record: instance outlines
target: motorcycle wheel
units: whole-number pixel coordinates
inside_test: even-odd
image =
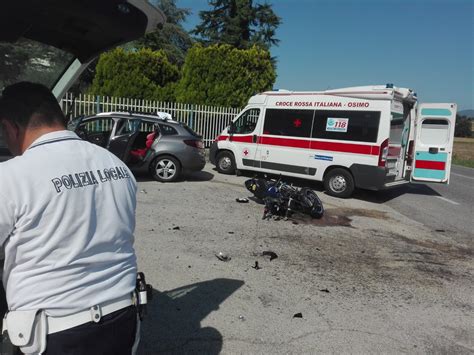
[[[317,219],[321,218],[324,214],[324,209],[323,205],[321,201],[317,195],[313,190],[307,188],[303,188],[301,192],[303,198],[302,198],[304,206],[307,211],[309,210],[309,215],[313,218],[317,218]]]

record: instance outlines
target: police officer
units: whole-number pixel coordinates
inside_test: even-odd
[[[136,258],[133,246],[136,200],[136,181],[124,163],[105,149],[82,140],[74,133],[66,130],[64,116],[56,99],[46,87],[35,83],[23,82],[5,88],[0,99],[0,121],[7,146],[16,157],[0,164],[0,243],[6,251],[3,278],[9,308],[4,325],[12,342],[26,353],[65,354],[130,354],[136,345],[137,313],[131,296],[136,282]]]

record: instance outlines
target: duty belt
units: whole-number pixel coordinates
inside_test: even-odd
[[[47,316],[48,334],[56,333],[65,330],[90,322],[98,323],[102,317],[129,306],[133,304],[132,297],[131,295],[127,295],[120,298],[97,305],[92,306],[91,308],[70,315],[57,317]]]

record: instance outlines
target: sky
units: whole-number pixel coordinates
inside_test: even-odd
[[[396,86],[411,88],[417,93],[420,102],[456,102],[459,110],[474,109],[474,0],[267,0],[282,21],[275,36],[280,40],[280,45],[271,47],[271,53],[277,60],[277,78],[273,88],[300,91],[313,91],[365,85],[374,85],[392,83]],[[200,23],[199,11],[212,9],[206,0],[176,0],[178,8],[189,8],[192,13],[183,25],[188,31]]]

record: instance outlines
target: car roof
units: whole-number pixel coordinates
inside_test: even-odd
[[[137,118],[165,123],[169,123],[173,124],[182,125],[182,123],[174,120],[170,114],[163,112],[158,112],[155,114],[141,113],[127,112],[120,111],[116,112],[102,112],[91,116],[85,117],[81,120],[84,121],[90,120],[99,117],[107,117],[132,118]]]
[[[1,2],[0,9],[0,40],[13,42],[22,37],[44,43],[71,53],[83,63],[90,60],[102,52],[123,43],[136,39],[165,21],[163,13],[144,0],[46,0],[10,0]]]

